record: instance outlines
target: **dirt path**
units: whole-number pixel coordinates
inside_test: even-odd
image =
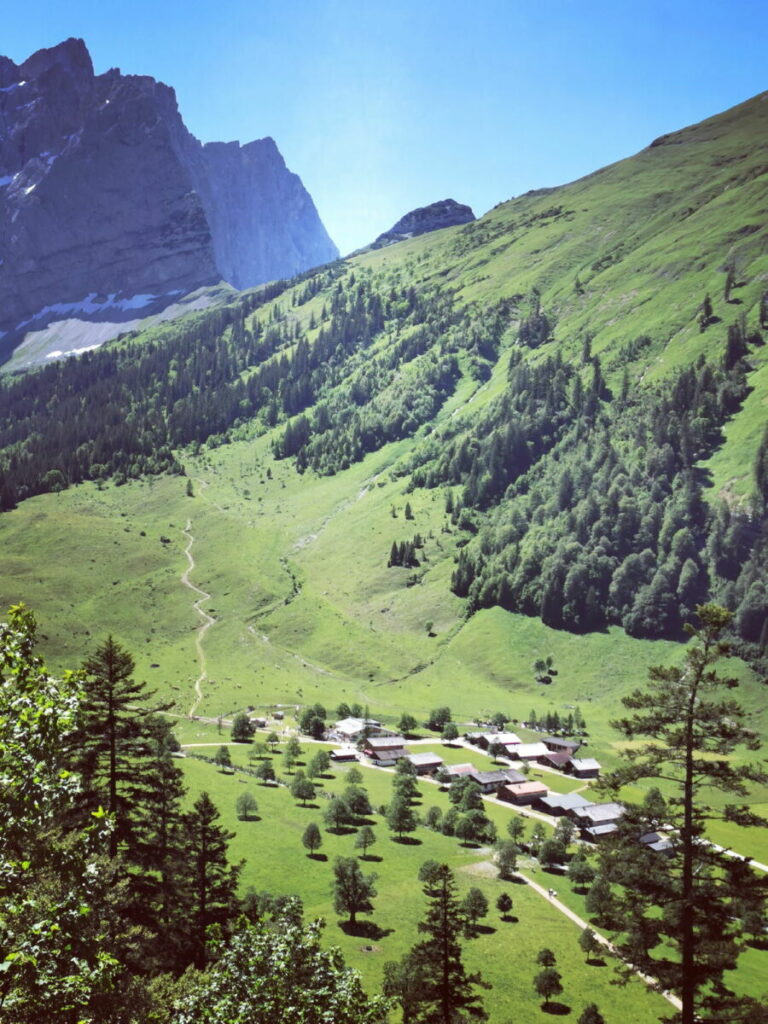
[[[203,698],[202,683],[207,679],[206,662],[203,646],[203,639],[209,629],[217,620],[201,608],[202,601],[210,600],[210,594],[198,587],[189,580],[190,573],[194,570],[196,565],[192,552],[194,538],[191,532],[192,522],[188,519],[187,524],[183,532],[189,541],[184,551],[189,563],[188,567],[181,575],[181,583],[199,596],[192,606],[201,618],[202,622],[196,633],[195,644],[200,669],[200,673],[194,684],[195,697],[188,713],[188,717],[192,718]]]
[[[579,926],[583,930],[591,925],[559,900],[552,889],[546,889],[519,870],[515,873],[520,877],[535,891],[549,902],[554,907]],[[658,983],[655,979],[633,968],[635,974],[647,985],[652,988],[657,989]],[[619,956],[614,945],[607,939],[595,931],[596,939],[615,956]],[[678,997],[665,991],[660,993],[672,1005],[679,1010],[683,1007]]]
[[[337,516],[364,498],[381,474],[377,473],[364,482],[356,497],[348,499],[340,504],[322,520],[316,532],[311,533],[297,540],[291,550],[292,554],[296,553],[315,542]]]

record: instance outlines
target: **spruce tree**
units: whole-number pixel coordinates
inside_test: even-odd
[[[241,865],[229,865],[227,854],[229,841],[235,836],[218,824],[219,812],[206,792],[202,792],[194,804],[192,811],[185,815],[183,823],[183,841],[187,866],[186,874],[180,885],[180,900],[186,912],[186,935],[188,956],[201,970],[207,963],[206,929],[213,924],[224,925],[235,917],[237,905],[237,883]]]
[[[766,774],[751,764],[735,764],[728,758],[739,745],[754,750],[760,745],[738,702],[720,693],[737,687],[737,680],[717,675],[714,665],[730,651],[722,636],[732,617],[728,611],[713,604],[698,607],[699,628],[687,627],[691,638],[682,667],[652,667],[647,690],[636,690],[622,702],[633,714],[613,724],[630,740],[647,737],[648,742],[623,751],[627,763],[605,778],[612,789],[644,780],[663,779],[674,787],[674,796],[666,802],[667,825],[672,827],[670,856],[662,856],[637,842],[637,837],[656,823],[654,807],[628,807],[624,825],[602,852],[602,869],[608,879],[622,887],[612,898],[620,910],[621,932],[617,946],[629,962],[658,978],[663,987],[678,992],[682,1001],[681,1024],[692,1024],[696,1020],[722,1019],[722,1013],[748,1012],[723,983],[724,972],[734,967],[739,953],[739,924],[734,911],[735,904],[760,898],[761,883],[745,862],[727,856],[706,840],[707,820],[720,816],[737,825],[767,824],[742,805],[727,805],[718,813],[706,791],[744,797],[749,783],[766,781]]]
[[[120,844],[131,846],[134,841],[133,833],[140,802],[145,792],[142,782],[146,765],[153,757],[150,720],[153,713],[169,706],[153,703],[154,693],[146,690],[145,684],[132,678],[135,665],[133,657],[111,635],[83,664],[83,693],[80,710],[80,725],[72,744],[72,768],[81,775],[82,788],[79,802],[81,809],[94,810],[102,805],[114,817],[115,827],[110,837],[109,854],[116,857]]]
[[[428,937],[414,947],[398,964],[385,964],[385,994],[395,996],[403,1006],[405,1019],[415,1022],[433,1022],[437,1024],[459,1024],[463,1022],[488,1020],[475,987],[484,984],[480,975],[467,973],[462,960],[461,938],[464,932],[465,920],[459,904],[454,876],[449,867],[444,865],[432,865],[424,889],[428,902],[426,917],[419,924],[419,930]]]

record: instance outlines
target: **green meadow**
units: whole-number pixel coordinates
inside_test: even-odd
[[[53,672],[75,667],[110,633],[133,654],[138,675],[170,708],[179,740],[209,754],[229,736],[225,720],[240,710],[323,703],[331,715],[339,702],[357,703],[390,726],[406,711],[423,722],[434,707],[448,705],[462,732],[502,710],[525,740],[539,736],[518,725],[531,715],[580,710],[588,726],[587,755],[614,769],[626,745],[611,726],[626,695],[646,682],[649,666],[681,664],[685,647],[671,641],[634,639],[618,628],[576,635],[494,606],[467,616],[466,602],[449,589],[458,554],[468,540],[447,515],[445,489],[409,487],[409,474],[436,427],[471,430],[507,388],[508,356],[519,320],[535,287],[554,326],[551,338],[523,356],[534,367],[560,351],[576,367],[587,336],[614,393],[627,373],[630,388],[653,387],[703,357],[720,365],[729,325],[743,319],[747,331],[757,330],[768,273],[768,202],[762,153],[753,141],[765,135],[768,103],[759,97],[723,115],[666,137],[636,156],[559,189],[538,190],[502,204],[474,224],[433,233],[346,260],[338,273],[367,282],[379,297],[411,287],[429,297],[449,292],[454,310],[476,314],[505,303],[509,318],[496,355],[475,375],[469,348],[456,347],[457,382],[434,416],[406,436],[322,476],[273,455],[287,421],[269,429],[262,410],[218,437],[176,453],[186,475],[81,484],[23,501],[0,516],[0,607],[24,601],[38,615],[41,652]],[[429,857],[452,865],[462,890],[480,886],[492,904],[485,931],[466,945],[467,962],[493,985],[485,1000],[494,1024],[539,1019],[532,985],[536,953],[544,944],[555,950],[573,1020],[589,1000],[599,1003],[607,1021],[655,1022],[670,1006],[638,982],[617,987],[612,965],[587,966],[577,943],[579,929],[526,885],[498,881],[488,850],[462,847],[457,841],[419,827],[413,843],[395,843],[379,814],[372,815],[378,840],[365,866],[379,875],[371,936],[347,933],[331,909],[332,858],[354,855],[354,836],[323,833],[322,858],[308,858],[300,835],[323,807],[297,807],[284,787],[266,787],[188,757],[183,762],[190,798],[207,789],[233,833],[232,857],[244,860],[242,887],[300,895],[309,915],[327,919],[327,936],[376,989],[386,961],[397,959],[414,943],[423,903],[417,868]],[[716,450],[696,465],[712,506],[721,499],[750,517],[758,506],[753,468],[768,409],[768,347],[751,344],[743,370],[747,395],[725,424]],[[299,330],[316,342],[337,283],[333,275],[306,301],[301,281],[248,315],[248,330],[288,324],[274,361],[293,355]],[[765,680],[735,659],[719,669],[739,679],[737,694],[758,734],[768,736]],[[714,821],[710,839],[766,863],[768,847],[764,831]],[[395,316],[365,350],[350,355],[350,379],[403,339]],[[748,947],[739,963],[734,987],[760,995],[766,953]],[[419,533],[423,541],[416,570],[387,565],[391,548]],[[374,808],[387,802],[392,781],[388,772],[363,769]],[[418,749],[439,751],[446,760],[489,766],[488,757],[435,741]],[[237,821],[234,801],[247,785],[258,799],[260,821]],[[768,817],[768,786],[753,786],[743,802]],[[502,922],[492,906],[505,888],[513,897],[515,922]],[[570,908],[584,917],[583,897],[544,874]],[[536,682],[533,662],[551,655],[556,672],[549,686]],[[447,805],[436,786],[422,783],[422,808]],[[534,769],[552,788],[565,791],[585,784]],[[502,833],[511,810],[488,803],[488,812]],[[405,362],[387,387],[396,392],[415,371]],[[716,320],[700,329],[699,311],[709,293]],[[345,785],[341,768],[323,782],[327,794]],[[202,639],[197,601],[213,621]],[[155,344],[164,336],[157,327],[141,337]],[[730,267],[736,282],[727,298],[723,287]],[[706,802],[719,809],[725,799],[707,792]],[[330,385],[323,399],[331,407],[339,396]],[[235,761],[244,763],[246,748],[233,746]],[[643,799],[640,787],[625,791],[628,799]],[[737,751],[737,762],[757,756]]]
[[[361,917],[362,926],[353,933],[332,909],[332,863],[335,856],[356,856],[353,831],[338,836],[327,831],[322,823],[323,797],[302,808],[284,787],[265,787],[239,774],[223,774],[212,765],[187,758],[183,763],[190,791],[207,790],[221,811],[221,823],[236,833],[230,849],[234,859],[245,859],[241,886],[275,894],[292,891],[301,897],[308,916],[325,918],[327,940],[341,948],[348,963],[359,969],[370,992],[380,987],[384,962],[399,959],[418,939],[417,924],[425,906],[417,871],[428,858],[449,864],[456,874],[461,897],[473,886],[482,890],[491,906],[480,937],[464,942],[466,964],[494,986],[482,995],[492,1024],[502,1024],[514,1017],[537,1020],[541,1005],[533,989],[536,953],[545,945],[555,951],[565,990],[558,1000],[577,1014],[590,1000],[598,1003],[608,1021],[623,1016],[636,1022],[656,1021],[668,1004],[638,981],[618,988],[610,956],[602,966],[586,967],[577,941],[581,929],[525,884],[499,881],[487,848],[464,848],[455,840],[420,827],[405,843],[396,842],[379,813],[370,817],[377,840],[361,863],[364,873],[377,873],[374,913]],[[363,767],[364,783],[374,808],[390,799],[392,773]],[[238,822],[234,809],[238,794],[247,788],[257,800],[259,821]],[[302,833],[311,820],[321,826],[323,841],[318,857],[310,858],[301,842]],[[419,811],[431,806],[449,807],[447,797],[434,785],[422,781]],[[340,792],[344,787],[345,768],[336,766],[323,781],[322,793]],[[503,890],[513,897],[512,921],[502,921],[494,903]],[[561,895],[569,883],[540,872],[534,876],[544,886],[554,885]],[[502,829],[513,811],[494,807],[491,813]],[[241,747],[230,747],[234,763],[245,763],[246,751]],[[305,745],[305,753],[311,753],[315,745]],[[274,761],[280,774],[279,755]]]

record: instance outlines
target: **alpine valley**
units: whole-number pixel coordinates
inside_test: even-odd
[[[731,610],[728,665],[755,736],[768,734],[768,92],[710,119],[653,140],[644,151],[559,188],[536,190],[504,202],[476,220],[460,196],[408,214],[383,236],[343,260],[272,142],[200,146],[180,122],[171,90],[115,71],[95,77],[83,45],[71,41],[18,67],[0,62],[0,318],[12,343],[0,378],[0,605],[26,603],[40,622],[40,649],[50,670],[73,668],[112,634],[135,658],[136,671],[164,701],[182,745],[225,742],[219,736],[239,712],[269,715],[279,706],[363,709],[394,729],[404,713],[426,722],[432,708],[448,705],[461,733],[503,711],[524,739],[540,739],[531,721],[563,721],[577,709],[588,723],[588,754],[613,771],[635,741],[610,725],[652,665],[683,665],[696,608],[710,602]],[[371,992],[381,989],[385,961],[396,959],[418,935],[403,901],[424,858],[445,859],[462,879],[500,892],[488,847],[458,846],[420,827],[421,848],[380,843],[382,856],[374,938],[330,929]],[[233,810],[239,779],[192,760],[184,769],[193,794],[210,789],[234,833],[232,853],[247,859],[240,885],[300,894],[308,914],[329,914],[329,867],[281,850],[263,797],[264,824],[243,823]],[[533,963],[536,945],[552,945],[566,964],[564,924],[551,907],[523,939],[522,925],[503,924],[467,946],[495,989],[483,997],[492,1022],[540,1019],[527,967],[508,977],[513,941]],[[596,1000],[616,1019],[649,1022],[673,1011],[635,979],[626,989],[575,959],[565,992]],[[708,825],[708,838],[741,854],[766,862],[765,833],[754,823]],[[82,323],[85,296],[93,305],[126,300],[116,328],[99,337],[99,348],[66,359],[49,359],[52,345],[66,351],[91,347],[93,324]],[[727,983],[738,993],[760,998],[764,990],[765,936],[745,949]],[[64,346],[49,336],[28,360],[18,324],[48,326],[81,304]],[[165,320],[139,323],[129,310],[136,295],[187,297]],[[743,809],[765,818],[768,785],[753,781],[739,798]],[[298,846],[310,812],[286,818],[285,848]],[[377,808],[389,798],[383,773],[365,774]],[[511,886],[521,922],[533,893]],[[586,914],[583,895],[560,893],[577,914]],[[730,757],[737,767],[759,756],[740,747]],[[56,190],[72,189],[62,224]],[[627,783],[623,795],[645,797],[641,783]],[[329,852],[340,852],[343,835],[326,837]],[[716,810],[728,802],[719,791],[706,797]],[[509,814],[493,806],[500,830]]]

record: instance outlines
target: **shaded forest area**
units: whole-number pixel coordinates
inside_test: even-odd
[[[452,588],[467,601],[468,612],[495,605],[541,618],[547,625],[579,632],[620,625],[633,636],[678,638],[697,604],[713,599],[732,609],[744,656],[760,665],[768,652],[768,594],[765,579],[768,545],[765,511],[768,494],[768,433],[755,462],[755,500],[751,509],[707,503],[702,492],[708,482],[698,465],[720,447],[723,426],[748,394],[749,351],[763,342],[760,332],[748,333],[743,321],[724,327],[720,352],[653,386],[636,381],[638,355],[652,343],[642,336],[613,354],[611,369],[624,368],[620,386],[613,394],[588,336],[570,362],[553,344],[554,318],[543,309],[537,289],[487,307],[457,305],[449,287],[434,284],[417,290],[396,272],[377,275],[335,264],[301,281],[281,282],[239,297],[236,302],[114,346],[0,384],[0,505],[6,510],[27,497],[89,479],[121,482],[146,474],[183,471],[178,452],[283,425],[272,445],[276,459],[294,458],[297,471],[333,475],[388,443],[425,431],[409,458],[395,469],[406,479],[406,489],[443,487],[452,524],[461,534]],[[503,393],[474,417],[458,416],[434,430],[431,423],[461,381],[487,382],[501,357],[508,361]],[[390,554],[389,565],[414,564],[418,543]],[[320,294],[308,319],[296,310]],[[260,317],[252,315],[269,301],[273,304]]]

